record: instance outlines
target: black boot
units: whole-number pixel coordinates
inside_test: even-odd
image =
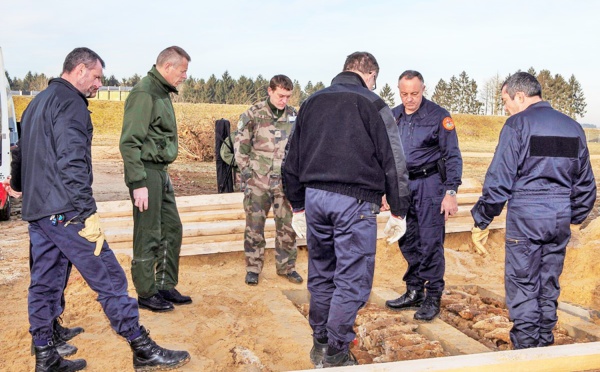
[[[147,298],[142,297],[138,297],[138,304],[139,308],[144,309],[150,310],[154,312],[165,312],[174,310],[173,303],[166,300],[159,294],[161,293],[157,293],[152,296]]]
[[[331,356],[326,354],[323,361],[323,368],[335,367],[340,366],[347,366],[358,365],[358,362],[356,358],[350,350],[346,351],[343,351]]]
[[[328,342],[321,343],[315,338],[313,338],[313,346],[310,352],[310,358],[315,368],[323,368],[323,363],[324,357],[327,351],[328,346]]]
[[[174,305],[178,305],[191,304],[192,300],[190,296],[186,296],[181,294],[177,289],[173,288],[169,290],[160,290],[158,291],[162,298],[174,304]]]
[[[60,357],[65,357],[70,356],[76,354],[78,350],[78,348],[68,343],[60,337],[60,335],[55,331],[52,338],[53,343]],[[31,349],[31,355],[35,355],[35,346],[32,340]]]
[[[69,372],[78,371],[84,369],[87,365],[86,361],[82,359],[72,360],[64,360],[58,353],[55,346],[51,344],[43,346],[34,346],[35,351],[36,361],[35,372]]]
[[[414,320],[425,321],[430,321],[434,319],[440,312],[440,297],[436,296],[430,296],[428,295],[423,302],[423,303],[414,315]]]
[[[190,356],[187,351],[177,351],[165,349],[159,346],[150,338],[149,333],[143,326],[140,330],[142,334],[129,343],[133,352],[133,364],[135,371],[167,370],[177,368],[189,362]]]
[[[422,304],[425,297],[423,288],[419,290],[407,290],[407,292],[398,298],[394,300],[390,300],[386,301],[385,306],[393,310],[405,310],[418,308]]]
[[[67,328],[62,326],[62,320],[59,316],[59,318],[55,319],[53,323],[53,327],[55,332],[57,332],[61,339],[65,341],[68,341],[84,331],[84,329],[80,327]]]

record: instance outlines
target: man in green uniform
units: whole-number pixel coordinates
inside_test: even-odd
[[[179,258],[182,240],[182,226],[176,205],[173,187],[167,171],[168,165],[174,161],[178,154],[178,141],[175,115],[169,93],[177,93],[176,87],[187,78],[188,64],[192,59],[181,47],[173,46],[162,51],[158,56],[156,63],[144,78],[133,89],[126,100],[120,148],[124,163],[125,178],[133,204],[134,231],[133,242],[132,279],[137,292],[139,307],[157,312],[170,311],[174,309],[173,304],[188,304],[192,302],[191,297],[181,295],[175,288],[178,282]]]
[[[286,104],[292,94],[293,84],[289,77],[282,75],[276,75],[270,81],[268,89],[269,98],[264,102],[256,103],[240,116],[234,145],[235,149],[235,158],[241,173],[241,181],[244,192],[244,207],[246,214],[246,223],[244,245],[247,275],[244,282],[249,285],[257,285],[259,275],[263,268],[265,244],[264,229],[266,218],[271,206],[273,207],[276,230],[275,246],[276,250],[276,270],[278,275],[283,276],[293,283],[301,283],[304,279],[294,270],[297,256],[296,235],[292,227],[293,212],[290,204],[283,192],[281,176],[281,168],[286,146],[297,115],[296,110]]]

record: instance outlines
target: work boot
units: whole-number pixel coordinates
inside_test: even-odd
[[[166,312],[174,310],[173,303],[169,302],[162,298],[162,297],[158,292],[152,296],[147,298],[142,297],[138,297],[138,304],[139,308],[150,310],[154,312]]]
[[[57,337],[53,337],[53,339],[54,345],[58,353],[61,357],[65,357],[73,355],[77,353],[78,349],[78,348]]]
[[[291,271],[293,272],[282,274],[278,274],[278,275],[286,278],[291,282],[297,284],[299,284],[303,282],[303,278],[296,272],[298,271]]]
[[[68,341],[84,331],[83,327],[78,327],[68,328],[62,326],[62,320],[59,316],[59,318],[55,319],[53,323],[53,327],[55,332],[57,332],[60,338],[65,341]]]
[[[54,328],[52,339],[53,344],[57,351],[60,357],[65,357],[73,355],[77,353],[78,348],[68,343],[63,339],[61,337],[59,332]],[[35,355],[35,346],[32,339],[31,350],[31,355]]]
[[[258,273],[251,272],[247,272],[245,279],[245,283],[248,285],[254,286],[258,285],[258,281],[259,275]]]
[[[432,321],[435,317],[439,315],[440,311],[440,297],[436,296],[430,296],[428,295],[423,302],[423,303],[419,308],[414,315],[414,320],[425,321]]]
[[[192,300],[190,296],[185,296],[180,293],[174,288],[173,288],[169,290],[160,290],[158,291],[163,299],[172,303],[176,305],[192,304]]]
[[[315,368],[323,368],[323,363],[324,357],[327,351],[328,346],[327,342],[321,343],[315,338],[313,338],[313,346],[310,352],[310,358]]]
[[[163,348],[158,345],[150,338],[149,333],[144,327],[140,327],[141,335],[130,342],[130,346],[133,352],[133,364],[135,371],[167,370],[177,368],[184,365],[190,360],[190,354],[186,351],[180,351],[170,350]]]
[[[44,346],[34,346],[36,361],[35,372],[69,372],[78,371],[84,369],[87,365],[86,361],[82,359],[70,360],[66,360],[61,357],[52,343]]]
[[[358,365],[358,362],[356,358],[350,350],[346,351],[343,351],[331,356],[326,354],[325,355],[323,361],[323,368]]]
[[[394,300],[390,300],[386,301],[385,306],[393,310],[403,310],[414,309],[418,308],[422,304],[425,297],[424,290],[423,289],[419,290],[407,290],[407,292],[398,298]]]

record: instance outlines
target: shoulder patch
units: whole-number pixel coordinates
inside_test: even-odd
[[[455,125],[452,118],[450,117],[445,117],[442,121],[442,125],[446,130],[451,131],[455,129]]]

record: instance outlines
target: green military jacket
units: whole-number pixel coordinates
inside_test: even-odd
[[[177,127],[174,109],[169,95],[172,91],[177,94],[177,90],[166,81],[154,66],[146,76],[133,88],[126,100],[125,105],[122,132],[120,140],[120,151],[124,162],[125,180],[128,186],[133,189],[145,187],[146,173],[143,163],[150,163],[168,165],[176,159],[178,154],[178,144]]]
[[[241,173],[250,175],[251,170],[260,176],[275,175],[281,175],[281,168],[287,142],[296,119],[297,113],[293,107],[286,105],[283,115],[277,120],[266,101],[255,104],[240,116],[234,145],[235,149],[235,158]]]

